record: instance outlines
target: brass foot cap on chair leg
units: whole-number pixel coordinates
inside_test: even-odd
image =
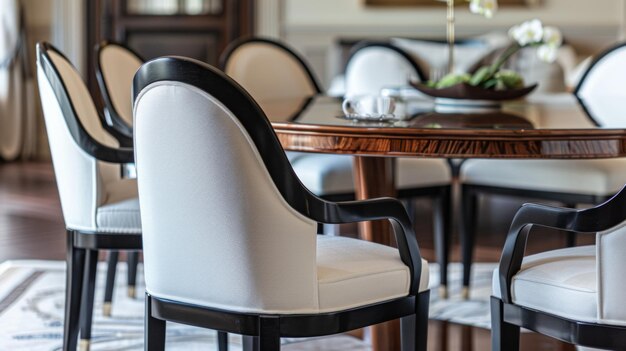
[[[81,339],[79,343],[79,350],[82,351],[89,351],[90,349],[90,340],[85,339]]]
[[[102,310],[103,316],[108,317],[110,317],[112,313],[112,303],[110,302],[105,302],[102,307]]]
[[[135,298],[136,293],[136,289],[135,286],[128,286],[128,290],[127,291],[128,297],[133,298]]]
[[[469,287],[463,287],[462,290],[462,297],[464,300],[468,300],[470,296],[470,294]]]
[[[447,299],[449,296],[448,289],[446,285],[441,285],[439,288],[439,297],[443,299]]]

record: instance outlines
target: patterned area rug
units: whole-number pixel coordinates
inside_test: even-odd
[[[65,263],[58,261],[13,261],[0,264],[0,349],[18,351],[52,351],[61,349],[65,275]],[[101,310],[105,265],[100,265],[96,290],[92,344],[92,351],[119,350],[143,350],[143,288],[138,286],[137,299],[126,298],[125,280],[126,266],[119,264],[113,306],[112,317],[102,317]],[[446,300],[439,299],[436,288],[431,294],[430,318],[479,327],[489,328],[489,298],[491,286],[491,273],[496,264],[475,264],[473,276],[473,285],[470,301],[464,301],[460,299],[461,283],[461,264],[452,264],[450,268],[450,298]],[[208,330],[175,324],[168,324],[167,350],[207,350],[216,349],[215,343],[216,333]],[[371,350],[367,342],[348,336],[336,336],[303,340],[284,340],[283,351],[347,350],[360,351]],[[230,335],[230,351],[241,351],[241,338]],[[431,265],[431,286],[437,286],[438,266]],[[140,267],[138,282],[143,280]]]

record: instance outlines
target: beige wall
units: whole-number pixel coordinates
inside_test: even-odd
[[[364,0],[283,0],[283,13],[282,38],[298,49],[309,59],[323,81],[327,83],[338,69],[333,51],[329,49],[339,37],[367,38],[376,37],[403,36],[431,38],[445,38],[445,6],[411,8],[372,8],[363,5]],[[466,7],[459,7],[457,11],[457,36],[466,37],[494,30],[507,30],[510,26],[531,18],[538,18],[548,24],[560,27],[569,42],[575,46],[581,55],[588,55],[596,52],[616,41],[624,30],[625,13],[624,0],[539,0],[537,6],[501,8],[493,19],[488,19],[469,13]]]
[[[32,72],[35,73],[35,43],[45,40],[49,42],[52,38],[52,26],[54,10],[54,1],[50,0],[20,0],[24,7],[26,24],[27,28],[29,45],[29,50]],[[49,159],[49,151],[42,114],[37,93],[35,91],[35,96],[31,101],[36,105],[34,109],[33,129],[37,135],[30,141],[25,143],[30,146],[25,146],[33,149],[33,153],[29,155],[38,159]]]
[[[402,8],[403,7],[389,8],[366,7],[363,0],[285,0],[285,20],[287,27],[304,25],[323,26],[327,25],[348,27],[353,26],[375,26],[385,28],[396,28],[406,26],[417,28],[424,26],[438,25],[445,16],[445,6]],[[464,25],[484,27],[495,26],[505,26],[530,18],[538,18],[555,25],[565,26],[574,24],[579,25],[603,26],[608,24],[617,25],[622,21],[622,0],[542,0],[540,5],[535,5],[527,7],[514,7],[502,8],[492,20],[486,20],[480,16],[472,15],[463,7],[459,7],[457,11],[459,25]]]

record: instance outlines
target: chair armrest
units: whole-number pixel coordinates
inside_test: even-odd
[[[626,186],[617,194],[607,201],[592,208],[579,210],[567,208],[563,208],[534,204],[524,204],[517,212],[510,227],[500,262],[499,271],[500,289],[502,300],[506,303],[511,303],[511,284],[513,276],[520,270],[526,247],[527,238],[533,225],[580,233],[594,233],[611,229],[626,220]]]
[[[104,126],[107,131],[113,136],[117,139],[121,146],[129,147],[133,147],[133,128],[126,123],[108,103],[104,109]]]
[[[90,155],[101,161],[112,163],[125,164],[130,163],[134,163],[134,152],[133,148],[124,147],[116,148],[112,148],[101,144],[94,140],[91,140],[81,145],[81,148]]]
[[[318,211],[312,210],[309,213],[312,219],[324,223],[350,223],[364,221],[389,219],[393,228],[401,259],[410,268],[411,276],[411,283],[409,291],[413,295],[418,293],[421,276],[422,265],[421,256],[413,227],[405,208],[400,201],[392,198],[379,198],[359,201],[351,201],[334,203],[325,201],[323,208]]]

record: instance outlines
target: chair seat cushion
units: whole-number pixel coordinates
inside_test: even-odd
[[[598,304],[596,262],[596,253],[595,246],[578,247],[549,251],[525,257],[520,271],[514,277],[512,281],[512,299],[515,304],[573,320],[589,322],[598,322]],[[495,269],[493,276],[493,296],[501,297],[499,282],[499,270]]]
[[[410,279],[409,269],[401,260],[397,249],[382,245],[360,240],[343,237],[317,236],[317,265],[319,306],[320,312],[327,312],[338,311],[393,299],[408,295]],[[420,291],[425,291],[428,287],[428,265],[426,261],[422,260]]]
[[[626,158],[616,159],[574,160],[501,160],[479,159],[469,160],[462,164],[460,178],[462,183],[467,184],[519,189],[602,196],[612,195],[621,189],[626,182]]]
[[[107,233],[116,233],[141,234],[141,226],[139,204],[137,190],[137,184],[135,179],[124,179],[105,185],[107,190],[103,204],[96,210],[96,223],[98,232]]]
[[[294,170],[302,182],[310,191],[319,196],[354,193],[353,170],[353,157],[344,155],[314,154],[306,154],[295,159],[291,162]],[[408,189],[447,185],[451,182],[451,172],[445,159],[397,158],[396,183],[398,189]]]

